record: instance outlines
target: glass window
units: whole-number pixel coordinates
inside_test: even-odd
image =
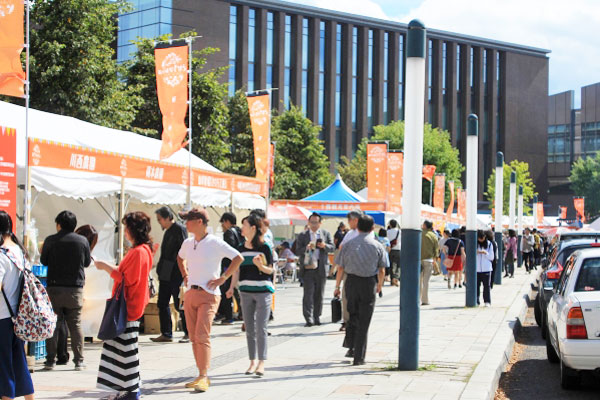
[[[158,24],[152,24],[154,25],[150,25],[142,27],[142,31],[141,33],[142,37],[147,38],[154,38],[158,36],[159,34],[159,28]]]
[[[341,83],[342,45],[342,28],[341,24],[336,24],[336,82],[335,105],[335,123],[336,127],[339,127],[341,123]],[[342,144],[337,139],[336,138],[336,147]]]
[[[160,10],[160,22],[164,23],[168,23],[171,24],[172,22],[172,10],[171,8],[161,7]]]
[[[139,10],[146,10],[151,8],[158,7],[160,4],[160,0],[139,0]]]
[[[255,62],[255,10],[250,8],[249,13],[249,17],[248,40],[248,62]]]
[[[585,291],[600,291],[600,259],[596,258],[592,259],[586,259],[580,269],[574,291],[578,292]]]
[[[142,12],[142,25],[146,25],[158,23],[159,21],[159,9],[157,8],[153,8],[155,9],[150,9]]]
[[[160,26],[160,35],[162,35],[172,33],[172,25],[163,23],[161,23]]]

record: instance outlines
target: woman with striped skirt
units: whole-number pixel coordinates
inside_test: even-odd
[[[152,264],[152,243],[149,235],[150,229],[150,219],[143,211],[126,214],[122,221],[125,226],[125,236],[133,245],[118,267],[101,261],[95,261],[96,267],[109,273],[114,280],[113,295],[120,283],[124,281],[128,320],[125,332],[113,339],[104,341],[97,381],[97,388],[117,392],[106,398],[112,400],[132,400],[140,398],[140,389],[141,383],[139,369],[138,342],[139,320],[143,315],[146,306],[149,300],[148,277]]]

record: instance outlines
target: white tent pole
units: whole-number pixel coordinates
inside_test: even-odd
[[[25,46],[26,50],[26,66],[25,89],[25,162],[26,178],[24,198],[23,217],[23,240],[26,247],[28,246],[27,232],[30,221],[31,187],[30,189],[30,169],[28,161],[29,153],[28,138],[29,118],[30,96],[30,78],[29,74],[30,54],[30,41],[29,28],[30,24],[29,17],[29,0],[25,0],[26,16],[26,42]]]
[[[190,37],[185,40],[188,44],[189,55],[188,80],[188,87],[189,91],[188,96],[188,153],[188,161],[189,165],[188,174],[187,202],[188,209],[191,209],[192,205],[191,198],[192,172],[192,76],[192,48],[193,38]]]
[[[123,259],[124,255],[124,225],[122,224],[122,220],[124,216],[125,212],[125,179],[121,177],[121,187],[119,203],[119,214],[117,223],[119,228],[118,232],[119,238],[118,260],[119,262]]]

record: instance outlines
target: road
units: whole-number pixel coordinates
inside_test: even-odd
[[[583,400],[600,398],[600,379],[592,374],[587,374],[583,376],[581,387],[577,390],[571,391],[563,390],[560,385],[560,373],[558,364],[549,364],[546,355],[545,340],[541,338],[540,329],[535,322],[532,302],[530,300],[527,316],[521,328],[517,333],[515,346],[506,371],[502,374],[496,395],[494,400],[515,400],[539,398],[547,400],[562,399],[572,399]],[[536,292],[531,295],[535,296]]]

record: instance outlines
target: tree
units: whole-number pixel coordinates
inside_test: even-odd
[[[284,111],[281,115],[275,116],[272,121],[272,140],[276,142],[275,175],[275,185],[272,192],[273,198],[292,199],[300,199],[322,190],[333,182],[333,177],[329,171],[329,162],[324,152],[324,146],[318,137],[320,128],[316,126],[307,118],[303,116],[301,109],[292,105],[289,110]]]
[[[600,212],[600,153],[596,153],[595,157],[580,158],[573,164],[569,179],[572,188],[577,196],[585,196],[585,212],[591,215],[598,215]]]
[[[254,161],[254,151],[252,131],[250,121],[248,105],[246,95],[242,90],[238,90],[228,101],[228,123],[227,127],[229,134],[229,141],[231,153],[230,160],[231,160],[229,172],[241,175],[250,176],[256,176]]]
[[[31,24],[36,28],[31,30],[31,53],[30,66],[31,88],[31,107],[36,109],[73,117],[112,128],[127,128],[135,116],[136,108],[141,102],[136,87],[126,85],[118,76],[125,71],[116,63],[112,44],[116,36],[117,27],[114,16],[125,10],[125,3],[102,0],[70,0],[52,1],[33,1],[31,11]]]
[[[345,157],[341,158],[341,163],[337,165],[338,170],[344,181],[354,191],[362,190],[366,185],[367,157],[366,148],[369,140],[388,141],[390,150],[404,150],[404,121],[394,121],[387,125],[374,126],[374,134],[370,139],[364,138],[358,146],[354,157],[351,162]],[[460,179],[464,168],[460,162],[458,150],[452,147],[449,133],[432,127],[429,123],[424,125],[423,164],[436,164],[436,173],[446,173],[446,182],[453,180],[456,187],[462,187]],[[423,199],[429,199],[430,186],[428,182],[423,183]],[[445,194],[449,198],[449,193]]]
[[[534,195],[538,195],[535,191],[535,185],[530,176],[529,166],[527,162],[514,160],[507,164],[505,162],[503,169],[503,215],[509,215],[509,201],[510,179],[512,170],[516,172],[517,199],[518,201],[518,189],[520,185],[523,185],[524,215],[529,215],[533,209],[527,205],[532,200]],[[495,207],[495,170],[489,177],[487,181],[487,191],[485,195],[490,204],[490,208]]]

